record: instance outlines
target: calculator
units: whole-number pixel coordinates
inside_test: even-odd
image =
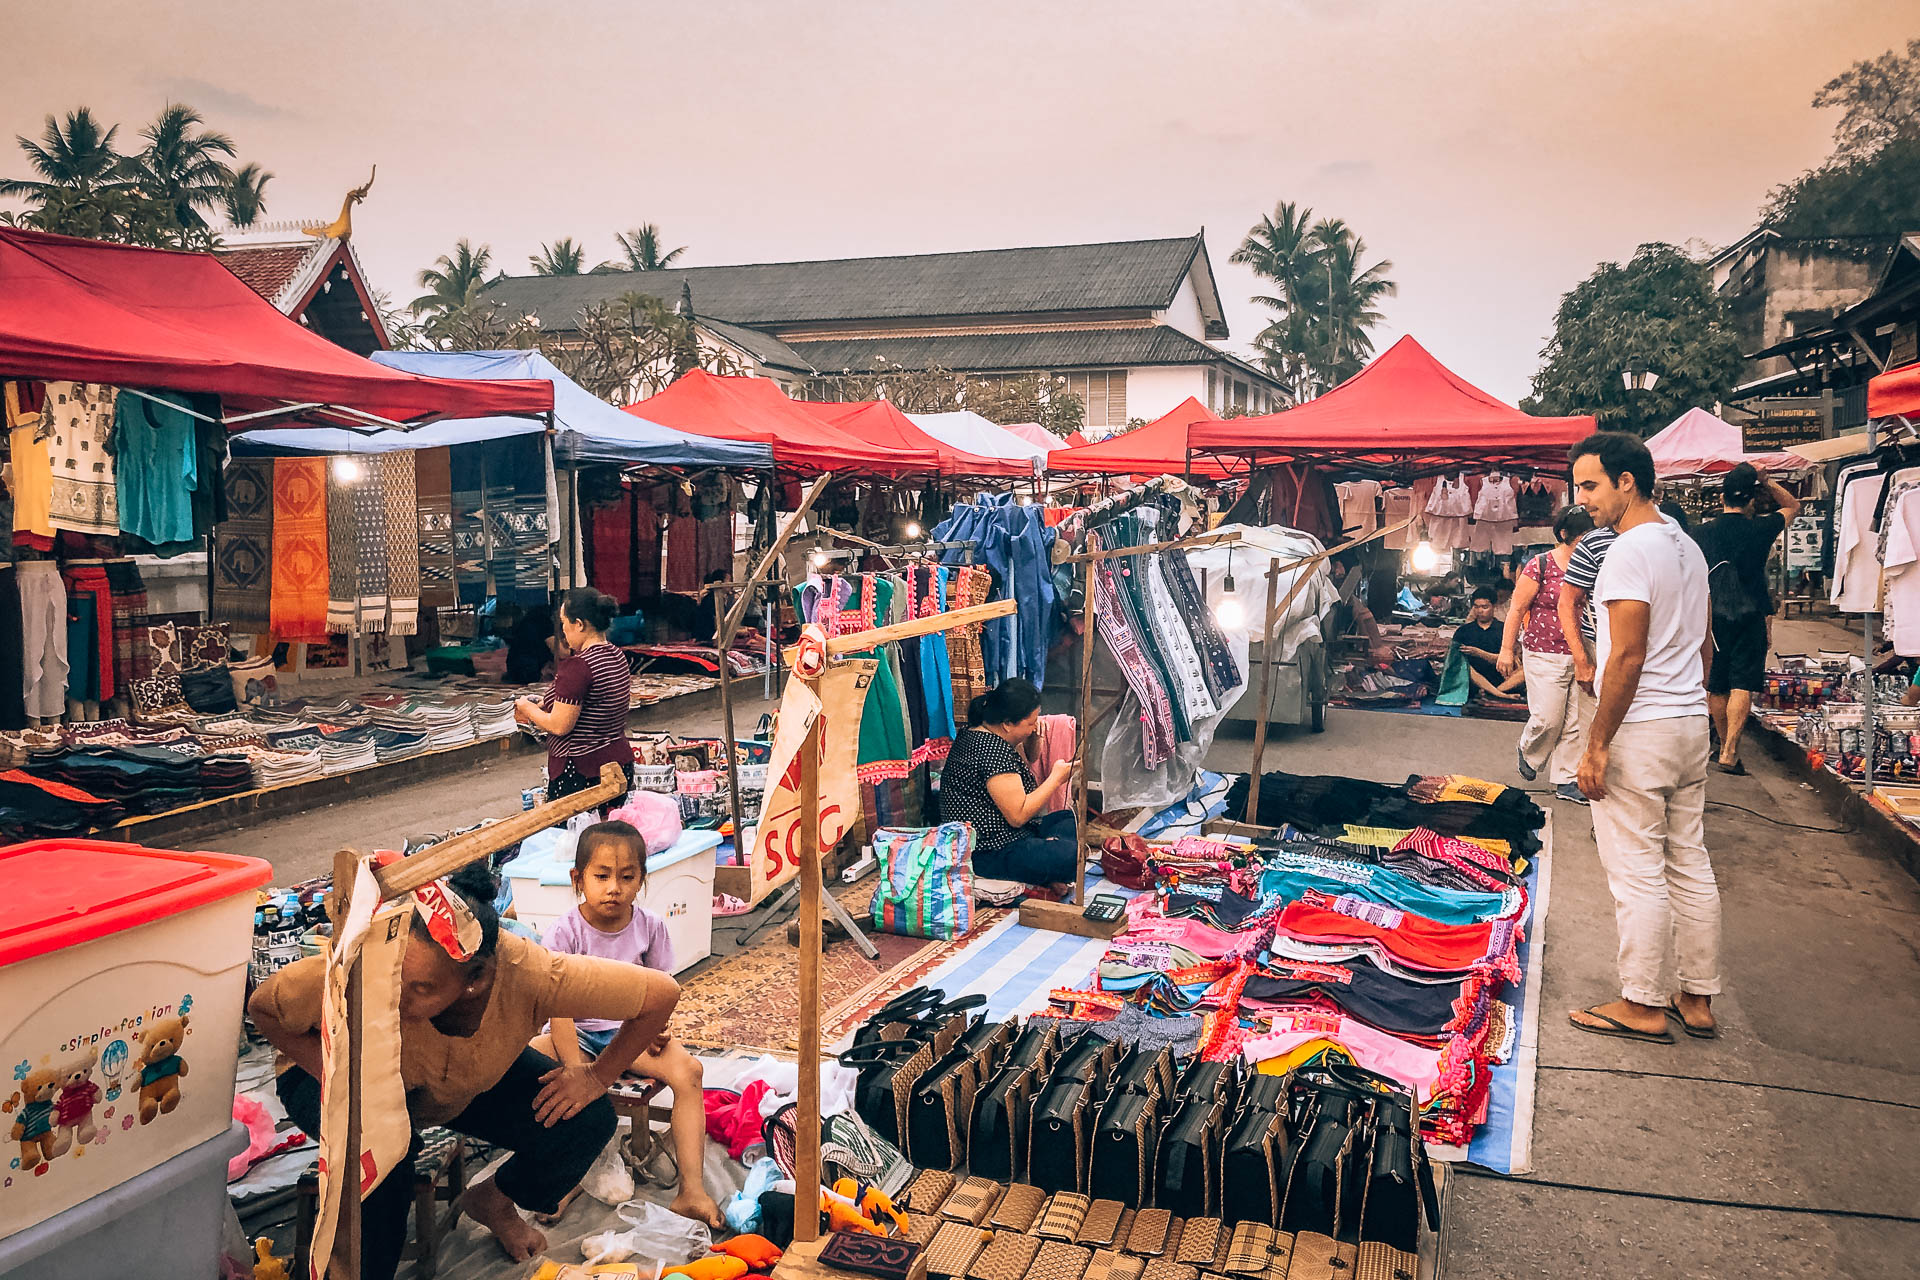
[[[1126,900],[1118,895],[1108,894],[1099,894],[1092,898],[1083,911],[1084,918],[1100,923],[1109,923],[1120,919],[1125,912]]]

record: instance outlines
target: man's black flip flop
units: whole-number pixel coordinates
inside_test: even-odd
[[[1677,1006],[1670,1002],[1666,1011],[1670,1020],[1677,1021],[1687,1036],[1702,1039],[1716,1039],[1718,1032],[1717,1024],[1711,1027],[1699,1028],[1687,1023]]]
[[[1570,1025],[1579,1030],[1598,1035],[1669,1045],[1676,1043],[1670,1031],[1648,1032],[1630,1027],[1607,1015],[1599,1013],[1596,1008],[1588,1008],[1581,1011],[1585,1015],[1598,1020],[1607,1025],[1597,1026],[1584,1023],[1569,1015]]]

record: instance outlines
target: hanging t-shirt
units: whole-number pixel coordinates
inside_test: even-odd
[[[51,508],[52,474],[49,441],[43,405],[30,405],[20,383],[8,382],[5,386],[5,411],[10,443],[11,479],[14,508],[13,527],[17,535],[16,542],[37,540],[41,550],[51,550],[53,530],[50,520]]]
[[[1920,487],[1910,487],[1903,490],[1891,501],[1885,514],[1885,609],[1886,635],[1897,655],[1920,656]]]
[[[1709,616],[1706,560],[1698,545],[1674,522],[1662,517],[1618,534],[1609,548],[1593,593],[1597,617],[1597,691],[1603,688],[1612,647],[1610,603],[1622,601],[1646,602],[1650,609],[1646,656],[1634,697],[1622,720],[1627,723],[1707,714],[1707,697],[1701,656],[1708,630]]]
[[[1376,480],[1364,479],[1336,485],[1340,505],[1344,536],[1349,539],[1363,537],[1380,528],[1376,508],[1376,501],[1383,487]]]
[[[115,411],[112,446],[117,464],[115,472],[121,530],[155,544],[189,542],[195,535],[191,496],[200,483],[194,420],[186,408],[186,397],[156,392],[165,402],[134,394],[120,394]]]
[[[1876,558],[1877,542],[1873,529],[1873,513],[1888,477],[1876,472],[1845,482],[1841,492],[1830,602],[1842,612],[1855,613],[1875,612],[1878,607],[1880,565]]]
[[[117,389],[85,382],[56,382],[48,385],[44,411],[50,423],[51,485],[50,522],[54,528],[112,537],[120,532],[115,470],[108,444],[114,429]]]

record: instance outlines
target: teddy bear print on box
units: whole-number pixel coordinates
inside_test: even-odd
[[[14,1091],[0,1102],[0,1120],[18,1151],[0,1177],[0,1193],[22,1174],[44,1177],[60,1157],[78,1157],[120,1132],[153,1123],[176,1110],[185,1095],[190,1068],[181,1051],[190,1032],[191,994],[175,1005],[152,1008],[126,1018],[117,1026],[77,1036],[33,1061],[20,1061],[13,1067]]]

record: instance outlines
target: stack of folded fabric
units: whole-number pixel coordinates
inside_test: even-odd
[[[214,798],[252,789],[254,785],[252,764],[242,751],[223,751],[205,756],[199,763],[199,783],[204,798]]]
[[[263,788],[308,781],[323,776],[323,763],[317,746],[311,750],[299,751],[283,751],[270,748],[250,751],[249,756],[255,786]]]
[[[76,835],[113,824],[126,814],[120,803],[52,779],[37,777],[21,769],[0,770],[0,835],[15,840],[57,835]]]
[[[1518,952],[1530,901],[1522,875],[1539,847],[1544,815],[1524,793],[1474,778],[1414,776],[1399,786],[1347,778],[1271,774],[1263,779],[1258,814],[1274,834],[1228,841],[1189,836],[1152,849],[1146,861],[1159,889],[1129,902],[1127,931],[1114,941],[1088,986],[1053,993],[1061,1016],[1083,1020],[1202,1017],[1199,1055],[1212,1061],[1240,1057],[1262,1072],[1281,1073],[1331,1062],[1355,1064],[1400,1081],[1418,1098],[1420,1131],[1435,1142],[1466,1143],[1486,1117],[1492,1066],[1507,1059],[1517,1035],[1518,1017],[1504,992],[1523,979]],[[1227,812],[1243,812],[1248,788],[1243,776],[1228,790]]]
[[[91,745],[70,748],[55,756],[38,758],[24,770],[32,776],[74,787],[100,798],[115,800],[130,813],[151,814],[202,800],[198,748],[189,756],[160,745]]]
[[[377,761],[383,764],[418,756],[428,750],[428,734],[418,731],[403,731],[376,725],[371,728]]]
[[[374,731],[371,726],[323,731],[319,747],[322,769],[325,774],[332,775],[376,764],[377,758]]]
[[[475,738],[482,741],[511,736],[517,729],[514,713],[515,698],[510,696],[479,695],[466,700]]]

